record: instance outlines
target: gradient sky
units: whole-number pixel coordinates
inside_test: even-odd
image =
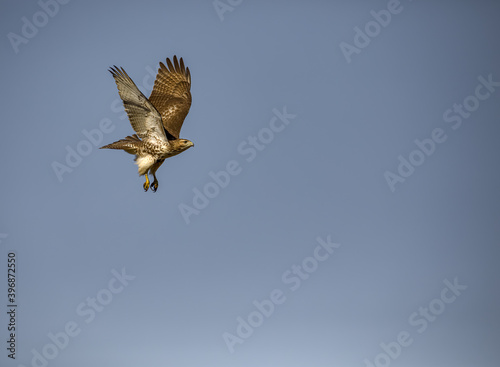
[[[61,1],[0,2],[1,151],[0,286],[0,364],[7,367],[166,366],[262,367],[401,366],[498,367],[500,331],[499,262],[500,219],[499,128],[500,102],[500,3],[493,1],[228,1],[195,1]],[[132,155],[96,148],[134,133],[118,101],[117,88],[107,68],[122,65],[143,92],[149,95],[159,62],[175,55],[182,56],[192,75],[193,104],[180,136],[194,141],[195,147],[165,162],[158,172],[159,192],[144,192]],[[16,360],[8,358],[7,256],[16,252]]]

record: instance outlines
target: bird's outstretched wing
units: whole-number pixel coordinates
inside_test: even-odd
[[[160,115],[153,105],[140,91],[124,69],[114,66],[108,70],[113,76],[117,85],[118,90],[131,124],[138,136],[143,140],[149,132],[154,134],[158,138],[162,140],[167,140],[165,132],[162,124]]]
[[[180,58],[180,64],[176,56],[173,56],[173,64],[167,57],[166,61],[168,68],[161,62],[152,92],[149,98],[150,101],[161,115],[164,127],[168,134],[175,138],[179,138],[180,131],[185,118],[189,111],[192,99],[190,91],[191,83],[191,78],[189,68],[185,68],[184,63],[182,58]]]

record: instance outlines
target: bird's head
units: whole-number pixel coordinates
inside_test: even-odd
[[[188,149],[189,148],[194,146],[194,143],[192,141],[185,139],[179,139],[179,148],[183,151]]]

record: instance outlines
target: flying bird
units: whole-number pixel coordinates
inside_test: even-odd
[[[185,67],[182,57],[178,60],[175,55],[172,62],[168,57],[166,61],[167,67],[161,61],[149,100],[144,96],[123,68],[113,66],[109,70],[114,78],[127,115],[136,134],[132,135],[100,148],[101,149],[120,149],[135,156],[135,162],[138,166],[138,172],[140,176],[145,176],[144,190],[148,191],[150,187],[153,192],[157,192],[158,184],[156,172],[166,159],[180,153],[195,145],[189,140],[179,138],[181,128],[190,108],[192,100],[190,91],[191,85],[191,78],[189,68]],[[148,173],[152,175],[154,179],[150,186]]]

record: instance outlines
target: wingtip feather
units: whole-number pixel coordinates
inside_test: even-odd
[[[171,61],[168,57],[166,60],[169,71],[172,72],[175,70]]]
[[[173,58],[175,70],[176,72],[180,72],[180,68],[178,60],[176,55],[175,54]]]

